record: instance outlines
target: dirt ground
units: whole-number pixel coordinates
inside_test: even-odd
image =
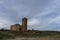
[[[60,40],[60,38],[55,38],[47,37],[43,37],[37,38],[39,37],[34,38],[36,37],[32,38],[28,38],[22,37],[20,38],[19,36],[18,38],[12,39],[7,39],[10,40]]]

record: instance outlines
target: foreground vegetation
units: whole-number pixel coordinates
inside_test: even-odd
[[[38,31],[34,30],[36,31],[32,30],[33,31],[29,30],[27,32],[23,32],[21,31],[17,32],[7,31],[0,31],[0,39],[7,39],[8,38],[9,39],[17,37],[55,37],[60,38],[60,32],[56,31]]]

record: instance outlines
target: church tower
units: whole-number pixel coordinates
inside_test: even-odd
[[[22,31],[27,31],[27,18],[23,17],[25,18],[22,18]]]

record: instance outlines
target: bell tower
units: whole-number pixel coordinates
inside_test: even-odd
[[[25,18],[22,18],[22,31],[27,31],[27,18],[23,17]]]

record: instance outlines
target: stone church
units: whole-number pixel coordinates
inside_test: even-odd
[[[25,18],[22,18],[22,25],[18,24],[11,25],[11,31],[27,31],[27,18],[23,17]]]

